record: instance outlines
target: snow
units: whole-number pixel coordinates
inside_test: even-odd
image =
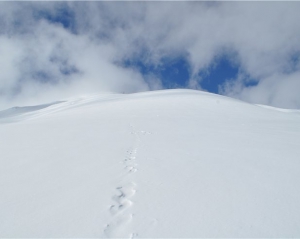
[[[285,110],[250,104],[218,95],[192,90],[166,90],[132,94],[103,94],[79,97],[44,105],[13,108],[0,112],[0,237],[125,237],[129,238],[164,237],[300,237],[300,110]]]

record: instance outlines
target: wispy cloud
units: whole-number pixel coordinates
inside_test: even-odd
[[[300,24],[300,3],[294,2],[128,2],[54,2],[10,3],[0,3],[0,97],[2,102],[16,100],[23,102],[38,98],[45,100],[93,91],[102,91],[133,92],[161,88],[161,81],[155,74],[139,72],[137,68],[125,66],[124,61],[138,61],[144,65],[161,66],[166,58],[184,58],[189,64],[190,76],[189,87],[201,88],[201,79],[199,72],[209,68],[222,56],[235,63],[239,73],[219,88],[221,93],[255,103],[269,104],[284,107],[300,107]],[[249,79],[255,79],[258,84],[248,85]]]

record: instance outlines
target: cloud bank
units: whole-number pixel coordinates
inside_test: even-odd
[[[134,92],[163,88],[160,78],[154,74],[140,72],[137,68],[126,65],[128,61],[159,68],[163,66],[165,59],[183,58],[189,63],[190,78],[186,88],[201,89],[201,76],[199,72],[209,69],[220,57],[224,57],[238,68],[238,75],[219,86],[219,93],[251,102],[289,108],[300,108],[300,3],[296,2],[64,2],[21,2],[15,3],[1,2],[0,10],[0,107],[16,104],[27,104],[31,102],[55,100],[73,95],[94,92]]]

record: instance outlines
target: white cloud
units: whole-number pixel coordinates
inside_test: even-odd
[[[12,89],[15,85],[17,82],[17,80],[20,76],[20,72],[15,69],[14,66],[19,64],[20,62],[19,61],[22,54],[22,49],[20,49],[18,42],[8,38],[9,37],[2,37],[0,40],[0,80],[1,78],[0,85],[1,93],[4,94],[8,91],[12,90]]]
[[[226,95],[237,98],[240,98],[249,102],[264,104],[269,105],[275,105],[279,107],[286,108],[293,107],[300,108],[300,99],[299,95],[300,83],[300,71],[286,75],[279,74],[268,77],[261,80],[257,86],[244,87],[241,81],[242,80],[238,80],[229,82],[223,87],[222,92]]]
[[[2,107],[9,106],[16,104],[26,104],[33,103],[37,101],[47,101],[76,94],[98,91],[103,92],[132,92],[150,89],[149,85],[145,83],[142,77],[138,72],[131,69],[126,69],[115,64],[113,55],[116,49],[109,44],[101,43],[91,39],[89,35],[74,34],[68,30],[64,29],[62,25],[53,23],[45,20],[35,20],[33,14],[27,17],[22,18],[21,26],[15,26],[14,18],[6,17],[12,21],[6,21],[6,31],[0,35],[0,62],[1,66],[0,79],[0,90]],[[30,5],[24,4],[25,12],[34,11]],[[27,26],[28,22],[32,25]]]
[[[124,59],[136,59],[159,66],[166,57],[185,57],[191,65],[191,77],[190,86],[199,88],[199,79],[197,73],[215,62],[219,56],[225,55],[241,67],[239,77],[224,85],[222,93],[255,103],[262,103],[285,107],[300,107],[299,81],[300,63],[291,58],[300,54],[300,3],[296,2],[133,2],[68,2],[64,3],[48,2],[34,2],[30,3],[1,3],[0,12],[0,58],[1,68],[0,77],[0,99],[18,99],[24,101],[42,95],[57,97],[96,90],[103,91],[136,91],[161,88],[161,81],[152,75],[143,76],[135,70],[123,68],[120,64]],[[66,29],[60,24],[44,19],[42,13],[46,12],[56,18],[67,7],[73,13],[72,29]],[[249,77],[258,80],[258,84],[249,88],[244,84]]]

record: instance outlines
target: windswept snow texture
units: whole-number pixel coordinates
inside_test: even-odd
[[[48,107],[56,104],[62,103],[62,101],[60,101],[49,104],[34,106],[15,107],[6,110],[0,111],[0,122],[11,122],[12,120],[16,120],[20,117],[17,116],[21,116],[20,118],[21,120],[25,118],[24,117],[25,113],[28,113],[30,115],[34,112]]]
[[[263,107],[204,92],[188,90],[168,90],[127,95],[111,94],[83,97],[47,105],[28,108],[6,115],[12,111],[1,112],[0,137],[1,156],[0,165],[0,237],[121,237],[125,238],[188,237],[300,237],[300,112]]]

